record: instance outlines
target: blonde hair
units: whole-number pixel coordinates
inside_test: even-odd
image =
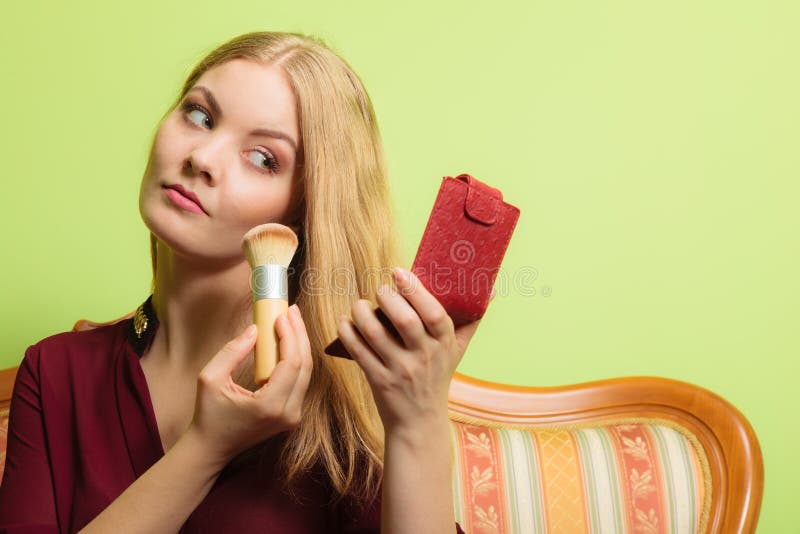
[[[400,264],[399,239],[395,231],[384,152],[371,101],[360,80],[349,65],[317,39],[295,33],[255,32],[240,35],[211,51],[193,68],[171,110],[175,108],[206,70],[238,57],[281,67],[296,96],[302,151],[302,165],[296,176],[299,181],[301,212],[298,250],[290,266],[289,300],[299,305],[307,327],[314,360],[314,370],[305,402],[302,422],[287,435],[280,452],[285,479],[288,486],[302,474],[318,466],[324,469],[335,492],[335,502],[346,496],[364,504],[378,495],[383,463],[383,431],[370,389],[362,370],[353,362],[330,357],[322,349],[337,335],[336,320],[341,315],[349,315],[352,303],[360,297],[375,301],[376,292],[391,266]],[[155,285],[156,239],[151,233],[151,252]]]

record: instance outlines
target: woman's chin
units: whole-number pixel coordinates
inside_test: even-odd
[[[144,194],[140,202],[140,215],[144,224],[159,242],[159,246],[166,246],[177,256],[210,265],[229,266],[246,260],[241,247],[241,236],[231,229],[219,228],[221,221],[213,221],[217,224],[208,224],[209,218],[196,217],[191,213],[181,211]]]
[[[149,224],[145,222],[150,232],[157,238],[160,256],[162,248],[168,249],[163,252],[178,257],[182,260],[200,264],[211,267],[226,267],[247,261],[239,245],[224,247],[220,239],[213,239],[209,236],[190,229],[182,230],[173,226],[167,226],[156,224]]]

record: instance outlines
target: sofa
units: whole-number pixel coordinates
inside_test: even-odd
[[[763,490],[763,462],[757,437],[745,417],[732,404],[705,388],[684,382],[658,377],[626,377],[558,387],[515,386],[484,381],[457,373],[452,381],[449,400],[453,457],[453,495],[456,518],[468,534],[597,533],[657,534],[662,533],[755,533]],[[0,481],[5,460],[8,417],[16,368],[0,370]],[[104,324],[83,320],[76,322],[73,330],[85,330]]]

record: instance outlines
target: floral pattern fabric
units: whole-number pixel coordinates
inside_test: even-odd
[[[706,471],[703,453],[687,431],[667,422],[602,422],[580,427],[514,428],[451,420],[451,435],[455,453],[453,489],[456,519],[466,532],[477,534],[555,533],[674,534],[695,533],[701,531],[708,502],[704,500]]]

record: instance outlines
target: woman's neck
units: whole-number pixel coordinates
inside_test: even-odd
[[[163,359],[161,363],[177,371],[198,373],[220,348],[252,322],[252,294],[249,282],[251,269],[244,257],[238,263],[207,265],[181,256],[159,241],[157,252],[156,279],[152,303],[160,324],[151,349]]]

